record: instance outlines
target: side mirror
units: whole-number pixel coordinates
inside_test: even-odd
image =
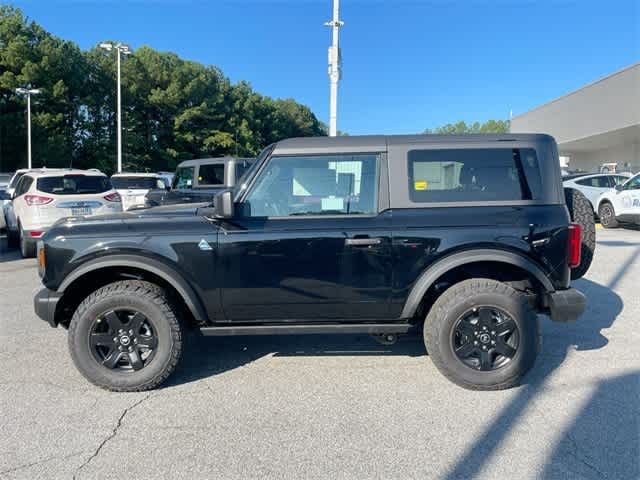
[[[617,192],[621,192],[623,189],[623,185],[619,184],[616,184],[614,188]]]
[[[234,207],[232,193],[229,189],[214,196],[213,203],[215,212],[214,216],[217,218],[232,218],[234,214]]]

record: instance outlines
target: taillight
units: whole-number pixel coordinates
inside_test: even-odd
[[[24,199],[25,199],[26,203],[31,206],[34,205],[45,205],[53,201],[53,198],[48,197],[39,195],[25,195]]]
[[[29,232],[30,237],[35,238],[39,238],[43,236],[44,232],[45,231],[36,231],[34,230]]]
[[[121,197],[119,193],[115,192],[105,196],[104,199],[111,202],[121,202]]]
[[[568,240],[567,263],[569,267],[574,268],[580,265],[581,259],[581,239],[582,227],[577,224],[570,224],[568,230]]]

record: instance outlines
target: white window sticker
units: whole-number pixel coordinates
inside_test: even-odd
[[[321,203],[321,210],[324,211],[334,211],[332,210],[342,211],[344,207],[344,199],[341,197],[335,197],[331,196],[331,197],[322,198]]]

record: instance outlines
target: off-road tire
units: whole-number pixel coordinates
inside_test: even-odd
[[[603,228],[611,229],[612,228],[619,228],[619,223],[615,217],[615,211],[613,205],[607,201],[603,201],[600,205],[598,215],[599,215],[601,224]],[[611,214],[607,214],[604,210],[609,209],[611,210]]]
[[[95,385],[108,390],[122,392],[146,391],[158,387],[173,373],[181,358],[183,343],[183,330],[180,322],[176,316],[177,308],[173,306],[165,290],[149,281],[127,280],[108,284],[89,295],[76,309],[69,326],[68,342],[70,353],[75,365],[85,378]],[[151,321],[157,332],[158,342],[157,350],[151,362],[138,371],[124,373],[106,368],[97,361],[91,353],[87,339],[96,318],[104,312],[116,307],[130,307],[142,313]]]
[[[525,295],[506,284],[491,279],[469,279],[456,284],[447,289],[433,304],[424,322],[424,339],[427,351],[434,364],[444,376],[461,387],[472,390],[500,390],[516,386],[534,364],[540,345],[540,338],[538,319]],[[479,371],[463,363],[455,354],[451,340],[454,327],[461,315],[470,309],[483,306],[497,307],[508,313],[518,326],[519,344],[515,354],[509,363],[495,370],[487,371]]]
[[[571,278],[575,280],[583,277],[587,272],[593,260],[596,244],[596,234],[594,212],[590,202],[580,191],[566,187],[564,190],[566,204],[570,214],[572,222],[580,225],[582,230],[581,237],[581,260],[580,265],[571,269]]]

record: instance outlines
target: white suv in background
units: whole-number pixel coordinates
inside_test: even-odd
[[[623,184],[617,186],[613,189],[602,194],[597,201],[597,209],[601,224],[605,228],[614,228],[618,227],[620,223],[631,223],[640,225],[640,173],[636,175]]]
[[[34,256],[36,240],[43,236],[49,227],[58,220],[65,217],[95,215],[122,212],[122,205],[120,196],[112,187],[108,177],[99,171],[67,169],[63,170],[42,170],[25,172],[17,184],[13,193],[11,205],[6,210],[6,217],[10,240],[14,241],[19,238],[21,252],[24,257]]]
[[[632,177],[632,173],[612,173],[610,174],[587,174],[580,176],[571,178],[563,181],[563,186],[578,190],[585,195],[591,204],[593,209],[597,214],[597,201],[601,194],[607,192],[618,185],[624,184],[628,179]]]
[[[165,181],[159,174],[149,173],[120,173],[112,175],[111,179],[112,186],[121,195],[123,210],[128,210],[132,208],[145,206],[145,197],[149,190],[154,189],[166,189],[168,185]]]

